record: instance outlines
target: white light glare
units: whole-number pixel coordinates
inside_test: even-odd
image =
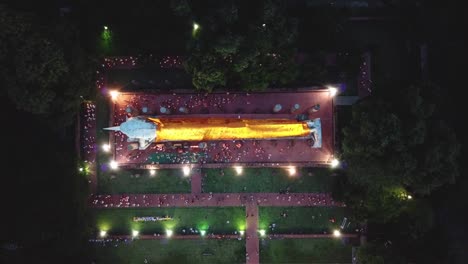
[[[341,232],[338,230],[334,230],[333,232],[333,236],[336,237],[341,237]]]
[[[111,90],[109,93],[110,95],[112,100],[116,100],[120,93],[119,92],[115,90]]]
[[[183,167],[183,172],[184,176],[188,176],[190,173],[190,167],[186,166]]]
[[[263,230],[259,230],[260,236],[263,236],[261,237],[265,236],[266,233],[265,230],[261,229]]]
[[[243,171],[243,168],[240,166],[235,166],[234,168],[237,174],[237,175],[241,175]]]
[[[411,195],[407,195],[408,200],[409,199],[412,199],[412,196]]]
[[[102,148],[104,152],[109,152],[111,148],[109,144],[104,144],[103,143]]]
[[[101,230],[99,234],[101,238],[102,238],[106,237],[107,233],[106,231],[102,230]]]
[[[171,237],[173,234],[173,230],[167,229],[166,232],[167,237]]]
[[[338,167],[340,163],[336,158],[332,160],[331,163],[331,167],[334,168]]]
[[[134,238],[138,236],[139,235],[139,231],[137,230],[132,230],[132,237]]]
[[[296,172],[296,167],[292,166],[288,168],[287,171],[288,171],[290,176],[294,176],[295,175],[297,171]]]
[[[199,24],[195,23],[193,23],[193,27],[194,31],[197,31],[199,28],[200,27]]]
[[[156,170],[152,169],[149,171],[149,172],[151,176],[154,176],[156,174]]]
[[[109,164],[110,168],[114,170],[118,168],[118,163],[116,161],[112,160]]]
[[[240,230],[239,232],[241,236],[243,236],[245,232],[244,230]]]
[[[206,232],[206,230],[200,230],[200,232],[201,236],[205,236]]]
[[[332,97],[336,95],[338,91],[338,89],[334,87],[330,86],[328,87],[330,96],[332,96]]]

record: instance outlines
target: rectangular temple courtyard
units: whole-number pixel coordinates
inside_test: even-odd
[[[335,117],[334,96],[337,90],[332,87],[313,87],[252,93],[220,92],[204,94],[181,90],[129,89],[122,80],[116,77],[140,70],[136,57],[107,58],[99,74],[97,100],[84,102],[80,116],[78,140],[83,171],[87,174],[91,193],[89,199],[95,231],[89,241],[95,249],[97,263],[188,263],[352,263],[352,246],[357,243],[359,225],[351,221],[346,205],[333,199],[331,192],[336,178],[334,168],[338,163],[335,156]]]

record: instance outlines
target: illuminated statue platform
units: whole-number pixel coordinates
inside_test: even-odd
[[[114,158],[119,163],[119,167],[138,168],[170,168],[183,164],[195,164],[207,167],[213,165],[230,163],[256,166],[254,164],[297,164],[311,166],[328,164],[333,157],[334,151],[334,113],[333,98],[327,89],[313,89],[301,91],[253,93],[219,93],[205,94],[183,93],[128,93],[122,92],[111,101],[112,110],[110,130],[110,143]],[[163,108],[170,111],[162,112]]]
[[[104,128],[107,130],[120,131],[128,137],[129,142],[138,142],[140,150],[146,149],[152,142],[187,141],[243,140],[290,139],[311,139],[313,143],[311,147],[317,148],[321,147],[321,129],[320,118],[303,121],[287,119],[255,119],[237,118],[209,117],[157,117],[138,116],[129,118],[119,126]]]

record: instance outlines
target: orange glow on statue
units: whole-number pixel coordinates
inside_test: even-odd
[[[321,147],[321,127],[319,118],[312,120],[301,121],[290,119],[249,119],[237,118],[187,117],[151,117],[139,116],[128,119],[119,126],[104,129],[109,130],[120,131],[128,136],[128,141],[139,141],[140,149],[144,149],[153,142],[182,141],[202,141],[225,140],[244,140],[267,139],[308,138],[313,139],[313,147]]]

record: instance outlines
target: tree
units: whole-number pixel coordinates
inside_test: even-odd
[[[361,246],[358,248],[356,256],[358,263],[363,264],[382,264],[386,263],[399,264],[407,263],[403,257],[391,247],[387,246],[384,246],[379,243],[368,243],[365,245]]]
[[[77,113],[80,102],[89,95],[95,66],[89,56],[80,46],[77,31],[72,28],[64,20],[58,23],[59,27],[43,26],[35,22],[34,17],[0,6],[0,50],[2,50],[0,57],[0,82],[5,89],[7,96],[15,105],[17,109],[50,118],[54,124],[67,125],[73,121],[73,116]]]
[[[350,206],[356,209],[362,217],[371,217],[376,221],[386,222],[398,216],[407,209],[405,205],[408,193],[426,195],[438,188],[448,183],[452,183],[459,173],[457,164],[460,146],[452,130],[443,119],[437,94],[437,86],[424,84],[410,87],[401,93],[393,91],[394,95],[378,94],[368,98],[353,106],[352,122],[343,130],[344,136],[342,146],[343,158],[348,165],[346,175],[351,186],[359,191],[348,191]]]
[[[188,46],[189,57],[184,65],[188,73],[192,75],[193,85],[200,90],[211,91],[215,88],[228,86],[239,87],[247,91],[262,90],[271,85],[283,85],[294,79],[297,74],[297,68],[294,61],[295,50],[293,46],[296,36],[296,22],[283,14],[282,1],[265,1],[260,4],[251,4],[245,5],[240,1],[232,1],[227,4],[220,5],[216,2],[211,2],[208,9],[205,2],[203,8],[187,1],[173,1],[171,5],[175,13],[194,20],[200,28],[193,28],[191,41]],[[246,15],[239,16],[241,8]]]
[[[458,175],[457,159],[460,147],[452,130],[437,112],[438,106],[427,94],[435,86],[427,85],[411,86],[401,98],[405,99],[392,101],[378,96],[369,98],[354,106],[351,124],[344,129],[343,150],[343,157],[349,164],[348,175],[352,183],[373,188],[380,188],[390,184],[399,185],[422,195],[428,194],[433,190],[445,184],[453,182]],[[425,90],[426,96],[421,92]]]
[[[357,252],[356,258],[360,264],[384,264],[384,258],[380,254],[376,252],[376,246],[371,244],[368,244],[364,246],[360,246]]]

